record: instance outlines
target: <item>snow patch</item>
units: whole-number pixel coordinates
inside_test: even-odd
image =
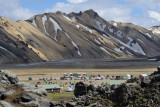
[[[101,21],[95,20],[96,23],[98,27],[101,31],[105,31],[103,30],[107,27],[106,26],[105,24],[100,22]]]
[[[150,38],[152,38],[152,36],[148,33],[145,34]]]
[[[151,32],[154,34],[160,34],[160,30],[159,29],[155,29]]]
[[[66,35],[71,41],[72,45],[78,49],[77,53],[79,56],[83,56],[82,55],[77,45],[66,32],[64,32]]]
[[[134,51],[135,52],[139,53],[143,55],[146,55],[144,51],[142,49],[140,45],[136,42],[137,43],[132,43],[133,39],[129,37],[128,36],[129,41],[126,45],[126,43],[124,43],[118,39],[116,39],[116,38],[112,36],[112,38],[124,46]]]
[[[46,15],[45,14],[42,18],[43,26],[46,34],[49,35],[46,29],[45,24],[45,23],[47,19]]]
[[[116,24],[114,21],[113,26],[118,27],[117,22]]]
[[[105,43],[101,38],[98,38],[104,45]]]
[[[141,42],[141,43],[145,43],[143,41],[138,38],[137,40]]]
[[[81,24],[80,25],[81,27],[91,33],[93,33],[92,30],[85,26]],[[78,24],[78,26],[79,26],[79,25]]]
[[[100,49],[109,54],[110,55],[111,55],[105,48],[101,47],[100,48]]]
[[[114,50],[118,52],[123,53],[120,49],[121,48],[114,48]]]
[[[113,33],[113,29],[110,25],[108,28],[110,33]]]
[[[63,16],[64,18],[71,22],[72,21],[69,17],[65,16]]]
[[[128,54],[133,55],[133,54],[128,51],[127,52]]]
[[[121,38],[122,38],[123,33],[121,31],[117,31],[117,36]]]
[[[74,17],[72,17],[72,20],[76,21],[76,18]]]
[[[103,34],[103,36],[109,39],[110,39],[107,35]]]
[[[73,46],[77,48],[79,50],[77,52],[79,56],[82,56],[80,52],[78,47],[74,41],[72,39],[71,43],[72,41]]]
[[[140,29],[139,32],[143,33]]]
[[[137,42],[135,43],[130,43],[134,40],[132,38],[128,37],[129,41],[128,44],[127,42],[128,48],[129,48],[136,52],[143,54],[141,55],[146,55],[139,44]]]
[[[77,52],[79,56],[82,56],[79,50],[77,51],[79,52]]]
[[[147,29],[150,30],[152,30],[152,28]]]
[[[101,43],[96,39],[95,38],[95,42],[101,45]]]
[[[0,49],[2,49],[10,53],[11,53],[11,52],[4,48],[0,46]]]
[[[37,26],[34,19],[33,18],[32,23],[36,28]]]
[[[126,48],[123,46],[119,47],[124,50]]]
[[[78,25],[75,26],[79,29],[81,27]]]
[[[56,21],[51,18],[50,19],[54,26],[55,30],[55,32],[56,34],[54,39],[57,41],[57,32],[58,30],[62,30],[60,26],[58,25]]]
[[[93,33],[91,29],[87,30],[91,33]]]
[[[140,32],[146,35],[150,38],[152,38],[152,36],[148,33],[144,33],[140,30],[139,29]],[[152,33],[153,33],[153,32],[152,31]]]

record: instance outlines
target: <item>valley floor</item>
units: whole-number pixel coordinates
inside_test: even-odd
[[[156,70],[155,66],[154,68],[142,68],[128,69],[130,68],[124,69],[125,68],[121,69],[120,68],[116,69],[51,69],[47,68],[41,69],[43,68],[26,69],[22,68],[24,69],[9,69],[9,71],[10,71],[17,75],[20,81],[27,81],[28,79],[28,77],[32,77],[33,80],[37,80],[41,77],[42,78],[51,78],[49,77],[55,78],[53,77],[57,78],[62,77],[64,73],[81,73],[81,74],[85,73],[89,75],[97,75],[99,74],[104,76],[108,75],[112,76],[112,75],[116,76],[117,75],[124,75],[124,76],[128,74],[138,77],[141,74],[149,74],[155,72],[153,71],[157,71]]]
[[[3,70],[8,70],[12,72],[17,75],[21,82],[22,81],[27,81],[28,79],[28,77],[32,77],[33,80],[37,80],[40,78],[48,78],[52,77],[53,78],[57,78],[62,77],[64,73],[81,73],[81,74],[85,73],[89,75],[91,75],[91,74],[96,76],[99,74],[102,76],[106,77],[106,75],[111,75],[109,76],[115,75],[113,76],[122,75],[124,76],[128,74],[138,77],[141,74],[148,74],[153,73],[160,64],[160,62],[152,61],[154,60],[142,59],[118,59],[120,60],[112,59],[71,59],[69,60],[61,60],[45,62],[29,64],[25,64],[9,65],[4,65],[0,66],[0,69]]]

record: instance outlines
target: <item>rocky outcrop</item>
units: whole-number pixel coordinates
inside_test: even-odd
[[[47,97],[46,90],[42,89],[38,89],[34,86],[28,83],[19,83],[18,79],[16,75],[10,72],[6,71],[0,71],[0,107],[16,107],[18,106],[23,107],[21,106],[28,107],[52,107],[56,106],[56,103],[52,101],[48,98]]]
[[[0,84],[6,85],[17,84],[19,81],[16,75],[11,73],[7,71],[3,72],[5,71],[0,71],[0,82],[1,80]]]
[[[0,107],[14,107],[18,106],[31,107],[85,107],[83,106],[90,107],[158,107],[160,104],[160,71],[157,71],[152,74],[148,77],[140,79],[134,78],[120,85],[107,85],[107,84],[102,86],[94,87],[94,85],[87,85],[82,82],[77,82],[75,86],[74,95],[75,93],[75,98],[74,98],[69,102],[62,101],[61,103],[57,103],[53,101],[50,100],[46,95],[46,91],[42,89],[38,89],[36,88],[32,85],[28,83],[19,83],[17,77],[13,74],[9,72],[0,71],[1,75],[2,75],[0,83],[1,83],[0,88]]]
[[[100,86],[96,88],[92,85],[87,86],[81,82],[77,83],[75,88],[74,93],[77,96],[70,102],[66,104],[73,107],[76,106],[77,106],[102,107],[145,107],[149,107],[153,106],[158,107],[159,104],[160,106],[160,71],[156,71],[158,72],[155,72],[148,77],[141,79],[134,78],[126,83],[119,85],[111,85]]]

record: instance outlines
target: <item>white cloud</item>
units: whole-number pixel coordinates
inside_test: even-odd
[[[21,19],[19,20],[27,19],[37,14],[47,12],[54,12],[58,10],[59,10],[66,13],[84,11],[90,9],[92,9],[98,13],[101,16],[108,21],[112,20],[114,21],[123,22],[127,22],[137,24],[144,27],[150,27],[156,25],[158,25],[160,20],[159,16],[160,10],[160,0],[146,0],[138,0],[140,1],[132,0],[67,0],[68,2],[66,3],[62,2],[58,2],[55,4],[54,4],[52,8],[48,8],[40,11],[34,11],[27,8],[22,7],[21,4],[20,0],[0,0],[0,15],[3,16],[8,17],[15,20]],[[143,11],[140,13],[135,15],[134,16],[132,12],[133,12],[135,8],[141,9]],[[155,10],[153,11],[148,11],[150,10]]]
[[[159,13],[155,11],[148,11],[150,17],[155,19],[159,21],[160,23],[160,13]]]
[[[88,1],[86,0],[67,0],[68,2],[73,3],[80,3]]]
[[[108,21],[113,20],[113,21],[124,22],[132,23],[137,24],[143,27],[145,27],[147,28],[158,24],[158,22],[149,16],[148,11],[149,10],[153,9],[160,10],[160,1],[154,0],[148,0],[146,3],[146,0],[142,0],[138,1],[134,0],[101,0],[87,0],[83,3],[75,4],[73,2],[68,3],[64,3],[60,2],[56,4],[51,8],[50,9],[46,9],[45,12],[54,12],[58,10],[59,10],[66,13],[84,11],[90,9],[91,9],[95,10],[98,14]],[[120,2],[124,1],[124,4]],[[141,13],[139,10],[137,9],[141,9]],[[134,13],[137,12],[137,13],[135,16]],[[75,0],[69,0],[72,1],[77,1]],[[135,10],[136,9],[138,10]]]
[[[26,8],[23,8],[20,3],[20,0],[0,0],[0,12],[1,16],[8,17],[14,20],[20,20],[18,19],[23,20],[24,20],[29,18],[36,14],[37,13],[33,11]]]

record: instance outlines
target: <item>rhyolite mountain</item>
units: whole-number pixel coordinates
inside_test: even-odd
[[[26,63],[39,62],[44,61],[64,59],[92,58],[136,58],[149,57],[160,56],[160,31],[159,26],[155,26],[150,29],[146,29],[142,27],[129,23],[124,23],[111,21],[107,21],[98,15],[94,10],[88,10],[83,12],[66,14],[59,11],[55,13],[47,13],[36,15],[31,18],[27,20],[20,20],[16,22],[8,18],[4,17],[0,17],[0,64]]]

